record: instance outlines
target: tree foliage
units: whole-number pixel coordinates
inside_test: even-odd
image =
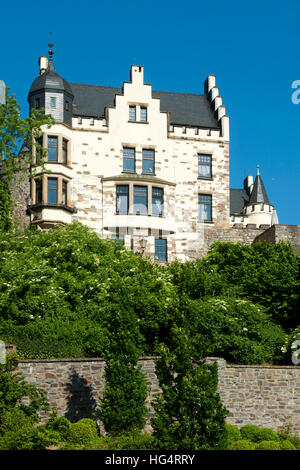
[[[0,230],[8,230],[11,226],[11,202],[10,187],[16,174],[23,174],[31,169],[30,177],[34,177],[35,169],[39,167],[44,168],[45,159],[47,152],[42,146],[39,140],[42,134],[42,129],[49,128],[56,122],[50,115],[45,115],[43,109],[32,109],[29,117],[22,118],[20,113],[21,108],[14,94],[10,94],[8,87],[6,93],[6,100],[5,104],[0,104]],[[31,150],[36,147],[35,156]]]
[[[145,376],[138,365],[138,360],[142,353],[143,339],[139,327],[139,319],[132,307],[132,302],[125,282],[121,276],[115,275],[110,284],[109,289],[114,294],[103,316],[103,321],[106,343],[104,350],[104,357],[106,364],[104,376],[105,380],[105,389],[103,397],[99,404],[99,417],[103,421],[106,431],[112,436],[143,429],[145,425],[145,417],[147,410],[145,403],[147,395],[147,388]]]
[[[299,325],[299,260],[290,244],[281,241],[276,244],[264,242],[255,243],[248,246],[240,243],[220,242],[213,244],[204,262],[205,269],[212,269],[222,276],[226,284],[234,289],[238,288],[238,294],[243,296],[255,303],[263,305],[270,313],[277,323],[287,328]]]
[[[46,392],[25,381],[24,377],[19,373],[11,373],[15,370],[17,363],[17,359],[16,355],[8,354],[6,364],[0,364],[0,424],[3,416],[7,412],[16,409],[16,408],[20,410],[34,422],[38,422],[39,418],[38,411],[43,410],[48,410],[49,406],[47,401]]]
[[[263,248],[266,252],[266,259],[261,261],[261,274],[252,279],[255,284],[260,277],[262,285],[257,287],[262,294],[249,293],[251,280],[245,281],[246,274],[240,276],[240,245],[216,246],[207,257],[196,262],[178,263],[162,266],[153,261],[134,254],[114,241],[100,239],[96,233],[77,223],[45,232],[28,229],[21,233],[0,231],[0,338],[7,342],[16,344],[19,352],[26,358],[85,357],[102,357],[109,347],[107,330],[113,327],[114,315],[117,321],[124,321],[134,343],[142,355],[157,354],[159,345],[169,334],[175,312],[181,323],[185,319],[184,327],[200,355],[218,355],[233,363],[291,363],[290,347],[292,338],[296,338],[295,329],[284,328],[279,321],[279,298],[286,300],[285,311],[287,326],[298,318],[295,308],[298,281],[297,262],[288,244]],[[246,247],[248,255],[243,269],[245,273],[248,265],[258,265],[257,252]],[[280,295],[276,292],[276,275],[285,286]],[[222,257],[219,252],[228,255],[228,268]],[[271,277],[264,279],[262,273],[267,271],[273,273]],[[272,310],[271,298],[277,299]],[[228,252],[234,253],[232,263]],[[281,279],[284,271],[287,281]],[[263,258],[259,250],[259,259]],[[132,322],[127,317],[130,313]]]
[[[153,403],[155,414],[151,421],[155,443],[160,449],[184,450],[217,449],[223,449],[226,441],[225,420],[228,411],[222,406],[217,389],[218,380],[217,375],[217,364],[204,364],[202,360],[197,359],[196,352],[192,346],[185,329],[174,322],[169,336],[165,343],[160,346],[160,356],[156,364],[156,374],[158,378],[162,393],[155,396]]]

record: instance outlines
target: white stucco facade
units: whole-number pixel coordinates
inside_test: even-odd
[[[32,182],[31,192],[32,202],[31,222],[45,229],[56,223],[69,223],[76,220],[90,227],[103,237],[122,238],[126,247],[162,259],[157,255],[156,240],[165,240],[166,260],[171,261],[178,259],[183,260],[193,258],[205,245],[205,233],[212,230],[229,229],[236,220],[230,216],[229,161],[229,120],[213,75],[206,79],[206,92],[207,105],[217,124],[211,127],[171,122],[169,113],[161,110],[160,98],[153,96],[151,84],[144,84],[143,67],[131,66],[130,82],[124,82],[122,92],[115,96],[114,106],[106,106],[104,116],[87,116],[73,110],[72,126],[57,118],[59,110],[61,117],[65,106],[63,93],[56,94],[60,109],[52,112],[57,122],[51,129],[45,129],[43,136],[43,147],[48,148],[51,138],[56,146],[56,161],[46,161],[45,169],[52,173],[37,172],[37,176]],[[270,210],[266,209],[245,214],[253,225],[269,223]],[[143,164],[147,151],[152,153],[153,159],[151,171],[145,171]],[[134,164],[131,170],[126,169],[126,148],[134,155]],[[51,90],[46,93],[47,110],[52,97]],[[118,205],[127,203],[127,210],[118,211]],[[157,192],[161,200],[154,199]],[[203,167],[200,161],[203,156],[204,160]],[[162,213],[157,214],[157,206]],[[138,211],[136,207],[142,207],[142,211]],[[123,193],[119,196],[120,186]],[[143,200],[140,206],[136,203]]]

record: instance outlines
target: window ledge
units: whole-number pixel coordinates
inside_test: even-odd
[[[213,179],[213,177],[209,177],[199,176],[196,178],[199,180],[205,180],[212,181]]]
[[[41,203],[37,204],[28,206],[28,209],[31,210],[41,209],[48,208],[62,209],[72,213],[76,213],[77,211],[78,210],[74,207],[69,206],[64,204],[58,204],[44,203]]]
[[[159,218],[166,218],[166,216],[162,215],[158,215],[145,213],[129,212],[115,212],[115,215],[119,215],[136,216],[154,217]]]
[[[147,121],[139,121],[129,120],[128,123],[143,124],[149,124],[149,122]]]
[[[63,162],[53,161],[47,161],[43,163],[46,164],[56,164],[63,165],[63,166],[68,168],[71,169],[73,168],[67,164]]]

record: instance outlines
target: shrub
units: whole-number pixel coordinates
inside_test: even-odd
[[[150,433],[142,432],[133,432],[135,433],[126,434],[117,437],[113,437],[109,436],[101,437],[96,444],[90,447],[91,449],[98,450],[154,450],[154,441],[153,437]]]
[[[260,442],[259,441],[259,437],[260,429],[258,426],[249,424],[241,427],[240,430],[242,437],[242,438],[250,441],[254,443]]]
[[[269,428],[261,428],[257,434],[256,436],[257,440],[257,442],[266,441],[279,441],[279,437],[276,432]]]
[[[119,294],[117,287],[119,278],[128,294],[127,303],[129,309],[139,321],[139,328],[141,332],[140,342],[145,352],[152,352],[159,338],[169,310],[176,295],[175,289],[166,270],[156,263],[152,263],[128,250],[110,240],[103,240],[93,231],[77,222],[64,227],[58,227],[48,232],[26,230],[17,237],[5,232],[0,232],[0,337],[7,342],[13,342],[26,358],[73,357],[83,356],[88,357],[103,356],[103,348],[105,336],[102,329],[105,313],[112,303],[116,301]]]
[[[257,444],[256,449],[257,450],[281,450],[281,447],[279,442],[276,442],[272,440],[270,441],[262,441]]]
[[[237,441],[242,440],[242,436],[240,431],[237,426],[230,424],[226,424],[225,427],[227,438],[227,445],[229,448],[231,444],[235,441]]]
[[[281,450],[296,450],[296,448],[289,440],[285,440],[280,442],[280,446]]]
[[[0,446],[0,450],[43,450],[52,445],[58,445],[60,441],[60,437],[59,433],[47,429],[43,426],[35,426],[32,418],[26,415],[21,409],[16,408],[6,412],[2,416]]]
[[[247,300],[230,297],[208,297],[199,300],[187,301],[184,312],[188,321],[187,327],[196,350],[202,357],[209,356],[221,357],[232,363],[245,364],[259,364],[269,362],[282,355],[280,348],[285,338],[285,333],[281,327],[274,324],[264,308]]]
[[[69,436],[71,423],[68,419],[64,417],[60,417],[57,415],[57,411],[54,411],[50,416],[46,424],[44,425],[47,430],[51,430],[57,432],[63,441],[67,440]]]
[[[255,446],[251,441],[244,439],[240,440],[239,440],[232,443],[229,449],[230,450],[255,450]]]
[[[299,261],[295,252],[290,243],[280,242],[275,244],[264,242],[254,243],[248,246],[240,243],[224,242],[215,242],[210,248],[209,253],[203,262],[207,269],[214,269],[226,279],[227,284],[234,289],[238,288],[239,292],[246,298],[253,302],[265,306],[272,315],[275,321],[286,328],[290,328],[298,325],[299,309]]]
[[[45,391],[25,381],[25,378],[19,373],[15,373],[15,369],[19,358],[14,354],[8,354],[6,364],[0,364],[0,425],[1,423],[3,414],[7,411],[13,410],[16,408],[21,410],[35,422],[40,420],[38,413],[39,410],[49,410],[49,405],[47,401],[47,395]],[[22,399],[26,397],[26,404]]]
[[[296,449],[296,450],[300,450],[300,437],[292,433],[290,427],[291,429],[290,425],[286,425],[288,426],[284,426],[282,429],[278,431],[278,435],[281,441],[283,441],[287,440],[293,444]]]
[[[93,429],[90,423],[83,422],[83,424],[80,419],[79,421],[70,425],[70,428],[68,437],[68,441],[69,443],[77,445],[77,444],[81,445],[85,445],[97,439],[97,430]]]
[[[86,418],[81,418],[79,422],[88,426],[94,434],[96,437],[98,434],[98,427],[96,421],[92,419]]]

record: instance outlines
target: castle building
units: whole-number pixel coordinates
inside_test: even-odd
[[[257,235],[278,222],[275,207],[270,203],[259,172],[254,182],[251,174],[244,180],[244,189],[230,189],[229,160],[229,119],[213,74],[204,81],[204,94],[187,94],[152,90],[152,86],[144,82],[144,68],[133,64],[130,71],[130,80],[124,82],[121,88],[67,82],[55,70],[50,49],[49,58],[40,56],[38,77],[32,83],[28,96],[29,108],[42,108],[56,120],[51,130],[45,128],[40,142],[47,150],[46,173],[40,169],[30,185],[28,212],[28,222],[43,230],[59,223],[66,224],[76,220],[95,230],[101,237],[118,239],[128,248],[154,257],[160,261],[195,259],[205,253],[214,240],[233,240],[251,243]]]

